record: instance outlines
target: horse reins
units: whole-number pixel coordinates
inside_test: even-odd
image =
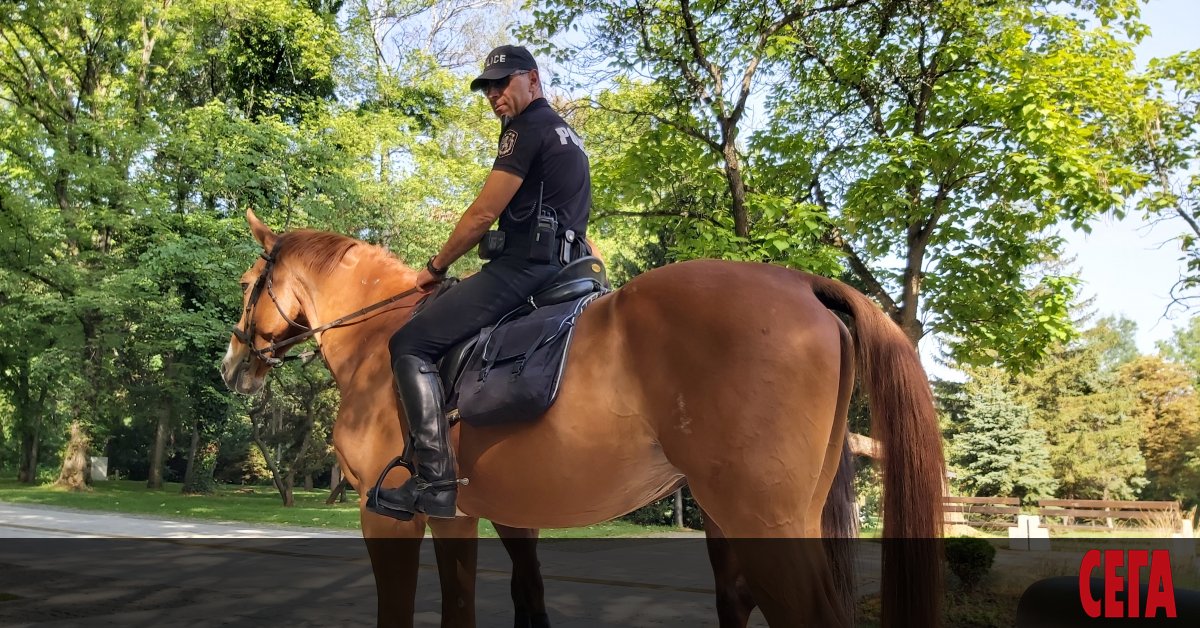
[[[338,318],[316,328],[309,328],[291,319],[282,309],[274,293],[271,275],[277,259],[277,254],[282,243],[282,237],[276,241],[269,253],[265,251],[260,255],[267,263],[255,282],[246,309],[247,328],[243,330],[236,325],[231,328],[233,335],[246,345],[250,351],[242,361],[247,363],[252,355],[272,367],[279,366],[287,361],[303,359],[312,354],[289,355],[277,358],[275,354],[281,349],[285,349],[327,330],[346,325],[368,314],[418,292],[417,288],[413,288]],[[255,329],[254,310],[265,289],[279,313],[289,325],[307,330],[296,336],[259,348],[254,345]]]

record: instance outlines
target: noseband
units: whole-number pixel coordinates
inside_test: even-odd
[[[278,238],[269,253],[265,251],[259,255],[267,262],[254,284],[245,310],[246,330],[233,325],[230,332],[250,350],[243,359],[243,363],[248,363],[253,355],[270,367],[277,367],[288,361],[303,359],[308,355],[289,355],[277,357],[279,351],[290,347],[326,330],[346,325],[372,312],[418,292],[416,287],[341,317],[316,328],[310,328],[293,320],[283,311],[273,290],[272,272],[277,260],[282,238]],[[289,325],[307,330],[296,336],[270,344],[261,348],[255,346],[254,339],[256,334],[254,312],[264,289],[279,313]]]

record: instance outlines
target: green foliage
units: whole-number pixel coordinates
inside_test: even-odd
[[[1081,496],[1133,495],[1148,478],[1147,494],[1182,495],[1196,456],[1168,439],[1166,426],[1188,424],[1187,404],[1154,406],[1162,371],[1120,371],[1134,356],[1127,321],[1077,340],[1069,312],[1078,283],[1056,263],[1062,241],[1050,230],[1064,221],[1085,229],[1090,218],[1136,199],[1146,214],[1194,216],[1197,82],[1195,51],[1153,62],[1143,76],[1132,69],[1132,47],[1144,34],[1133,0],[1042,2],[839,3],[699,2],[685,4],[559,0],[534,7],[531,29],[545,36],[583,30],[553,55],[609,74],[573,76],[588,84],[589,101],[552,100],[586,139],[593,169],[595,208],[591,231],[618,284],[648,268],[695,256],[764,261],[847,278],[873,295],[914,341],[929,331],[950,339],[952,359],[1025,369],[1018,400],[973,408],[977,430],[955,432],[964,452],[980,444],[990,457],[978,478],[1014,473],[1012,449],[1037,448],[1029,435],[1042,430],[1060,491]],[[235,279],[258,255],[240,215],[249,206],[275,228],[307,226],[348,233],[391,249],[405,260],[423,260],[439,246],[482,183],[495,148],[497,121],[465,79],[511,17],[492,4],[454,8],[447,22],[431,19],[444,3],[322,0],[57,0],[16,3],[0,17],[0,451],[7,465],[31,482],[61,463],[73,421],[125,477],[149,475],[159,421],[167,428],[167,460],[188,457],[196,434],[193,486],[201,489],[246,459],[252,434],[245,401],[230,396],[214,370],[242,305]],[[326,467],[333,398],[291,373],[283,376],[258,428],[283,475]],[[1200,361],[1192,326],[1163,351],[1168,360],[1197,366]],[[1182,254],[1194,272],[1197,235],[1181,238]],[[470,273],[480,262],[467,258],[454,270]]]
[[[1118,206],[1140,181],[1115,149],[1111,120],[1126,118],[1137,100],[1128,32],[1137,32],[1135,2],[1108,3],[1113,19],[1090,27],[1083,18],[1065,17],[1063,7],[1013,1],[985,3],[958,1],[928,4],[868,3],[857,9],[825,16],[798,33],[788,52],[794,64],[770,97],[777,113],[755,140],[781,157],[762,178],[820,204],[846,240],[847,254],[863,263],[854,271],[899,297],[875,294],[912,335],[931,329],[948,337],[951,355],[960,363],[1030,365],[1055,341],[1067,341],[1072,333],[1067,310],[1076,282],[1041,266],[1056,255],[1062,242],[1048,230],[1063,219],[1079,223]],[[921,330],[913,329],[918,308],[924,319]],[[1100,8],[1083,2],[1070,4],[1085,11]],[[916,284],[916,294],[902,290]]]
[[[195,466],[193,478],[190,482],[184,482],[179,492],[191,495],[208,494],[215,492],[217,486],[214,477],[214,473],[217,461],[218,448],[215,443],[209,442],[198,451],[196,458],[193,462]]]
[[[1186,325],[1175,328],[1170,339],[1159,342],[1157,346],[1160,354],[1165,360],[1182,365],[1190,369],[1192,373],[1200,374],[1200,317],[1192,317],[1187,321]]]
[[[115,471],[128,477],[147,475],[155,427],[165,419],[169,442],[188,443],[197,432],[199,451],[212,455],[238,431],[229,421],[241,409],[214,372],[241,304],[235,279],[256,255],[240,214],[249,205],[274,226],[315,226],[351,233],[422,258],[448,233],[454,216],[481,180],[496,128],[481,99],[467,93],[464,82],[417,51],[407,57],[404,76],[380,64],[369,23],[337,20],[342,2],[204,0],[182,3],[63,0],[21,4],[0,17],[0,282],[0,386],[13,408],[2,420],[23,478],[37,475],[37,466],[59,461],[68,423],[79,419],[97,451],[110,454]],[[188,449],[179,445],[164,455],[189,456]],[[337,92],[354,83],[356,92]]]
[[[988,540],[980,538],[949,538],[944,540],[945,555],[950,569],[959,579],[964,589],[969,590],[974,589],[988,573],[993,565],[996,549]]]
[[[1183,366],[1166,362],[1158,357],[1143,356],[1121,367],[1119,379],[1120,385],[1131,390],[1134,398],[1133,413],[1140,427],[1140,447],[1146,462],[1146,474],[1149,485],[1143,495],[1152,499],[1179,499],[1187,508],[1200,502],[1200,469],[1194,463],[1200,453],[1200,400],[1195,389],[1195,373]]]
[[[640,525],[661,526],[674,526],[676,518],[675,499],[674,494],[654,502],[625,515],[620,519]],[[684,490],[683,497],[684,506],[683,513],[684,527],[695,530],[703,529],[703,515],[698,505],[688,490]]]
[[[878,467],[869,461],[865,461],[857,467],[854,478],[854,493],[857,499],[860,523],[863,528],[870,529],[882,529],[883,489],[883,479]]]
[[[1112,357],[1122,355],[1121,343],[1128,342],[1113,330],[1122,326],[1111,319],[1104,319],[1072,343],[1053,346],[1038,370],[1017,378],[1018,399],[1034,411],[1031,426],[1046,433],[1051,465],[1059,485],[1059,497],[1133,499],[1146,484],[1146,463],[1139,447],[1140,428],[1135,417],[1134,393],[1119,383],[1118,361]]]
[[[1200,129],[1195,122],[1200,112],[1200,50],[1191,50],[1163,59],[1151,60],[1144,85],[1148,95],[1147,102],[1129,124],[1136,139],[1129,148],[1131,156],[1148,182],[1137,204],[1149,221],[1169,217],[1181,219],[1176,224],[1187,225],[1177,238],[1184,269],[1172,292],[1175,297],[1186,303],[1196,300],[1196,289],[1200,284],[1200,179],[1196,176],[1194,164],[1200,149]]]
[[[834,276],[847,268],[914,341],[931,331],[942,334],[956,362],[1029,368],[1055,343],[1068,342],[1075,334],[1068,312],[1078,281],[1053,267],[1063,242],[1051,229],[1064,220],[1081,227],[1101,213],[1118,210],[1147,180],[1130,157],[1131,126],[1149,97],[1133,66],[1132,46],[1145,34],[1134,0],[1059,3],[993,2],[779,4],[750,1],[684,4],[558,1],[540,4],[523,36],[570,43],[543,47],[558,59],[598,68],[615,86],[594,97],[582,126],[608,152],[595,159],[598,216],[640,216],[643,262],[704,257],[771,261]],[[745,118],[747,102],[754,102],[754,124]]]
[[[1056,487],[1047,451],[1046,434],[1031,427],[1032,413],[1027,407],[1017,402],[1002,373],[989,369],[974,370],[963,394],[961,414],[952,417],[952,426],[947,455],[948,464],[958,473],[957,483],[971,495],[1017,497],[1029,501],[1052,496]]]

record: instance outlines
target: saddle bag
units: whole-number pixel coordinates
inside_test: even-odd
[[[521,318],[512,319],[524,311],[529,311],[529,305],[514,311],[495,325],[482,330],[475,349],[458,384],[457,408],[462,421],[474,426],[484,426],[531,421],[541,416],[554,403],[565,366],[567,353],[577,319],[587,305],[602,293],[596,292],[574,300],[534,309]]]

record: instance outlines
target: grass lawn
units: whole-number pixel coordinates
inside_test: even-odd
[[[149,490],[142,481],[121,480],[97,482],[89,492],[71,492],[48,485],[24,485],[10,479],[0,479],[0,501],[5,502],[154,516],[172,519],[194,519],[223,522],[238,522],[348,530],[358,530],[360,526],[356,494],[349,490],[347,502],[325,505],[329,490],[295,491],[295,506],[286,509],[274,487],[220,485],[211,495],[184,495],[180,493],[181,484],[167,482],[162,490]],[[656,536],[676,531],[666,526],[643,526],[624,521],[612,521],[587,527],[542,531],[543,538],[580,538]],[[480,521],[480,536],[496,537],[490,522]]]

